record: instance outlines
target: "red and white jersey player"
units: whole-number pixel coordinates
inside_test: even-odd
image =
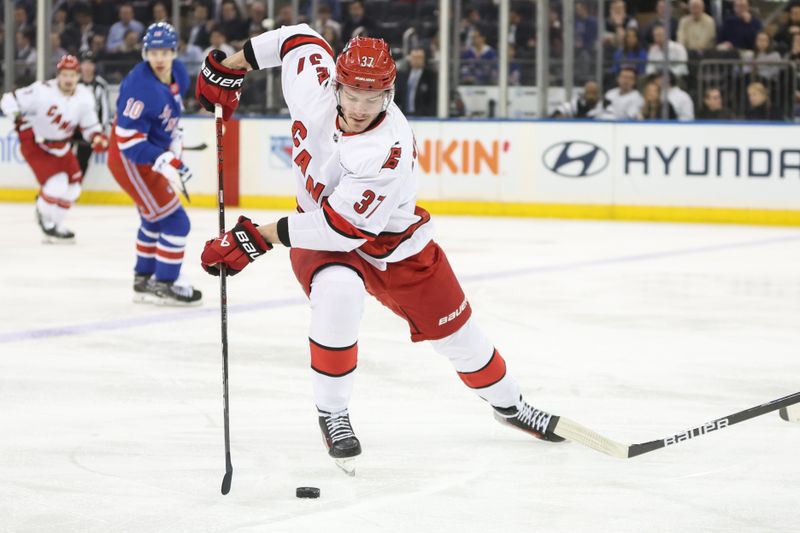
[[[58,61],[56,78],[41,82],[36,82],[26,87],[4,94],[0,102],[0,107],[6,116],[13,117],[20,142],[20,151],[30,166],[40,186],[36,203],[37,219],[45,237],[45,242],[66,243],[74,242],[74,233],[62,225],[67,212],[80,195],[83,176],[78,162],[71,150],[71,142],[75,129],[79,128],[86,141],[90,143],[94,151],[104,151],[108,144],[97,116],[94,95],[88,87],[78,84],[79,61],[73,55],[65,55]]]
[[[282,66],[282,88],[292,119],[293,167],[296,181],[298,210],[309,215],[288,217],[288,229],[293,246],[307,249],[348,251],[356,248],[359,255],[378,268],[385,269],[385,262],[396,262],[419,252],[433,238],[430,217],[424,209],[416,206],[418,179],[415,143],[411,127],[393,100],[393,94],[375,94],[376,104],[386,109],[371,123],[358,123],[368,115],[348,117],[354,126],[361,126],[362,132],[350,133],[343,130],[335,86],[335,60],[328,44],[304,24],[265,33],[252,39],[244,56],[261,68]]]
[[[348,410],[358,358],[358,335],[366,294],[370,294],[408,323],[411,341],[430,341],[433,349],[450,360],[463,383],[491,405],[498,420],[548,441],[564,440],[553,432],[559,418],[526,403],[502,356],[477,325],[470,305],[442,249],[432,238],[430,215],[415,203],[418,184],[417,157],[411,126],[393,101],[396,67],[387,43],[377,38],[355,37],[335,61],[328,43],[306,25],[284,27],[249,39],[241,51],[230,58],[212,51],[204,62],[197,84],[197,99],[208,109],[220,104],[225,120],[238,104],[242,79],[248,70],[282,66],[283,94],[289,105],[299,212],[258,227],[245,216],[225,235],[207,242],[201,257],[202,266],[211,274],[219,274],[221,264],[233,275],[278,243],[291,248],[290,257],[295,275],[308,296],[311,309],[309,336],[312,384],[319,423],[328,452],[347,473],[354,473],[353,461],[362,451],[351,424]]]

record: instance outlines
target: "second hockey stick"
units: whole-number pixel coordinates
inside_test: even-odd
[[[230,443],[229,405],[228,382],[228,352],[227,329],[227,310],[226,269],[225,265],[220,265],[220,296],[221,318],[221,331],[223,374],[223,405],[224,427],[225,459],[226,468],[221,487],[222,494],[226,495],[230,491],[233,470],[231,458]],[[221,238],[225,233],[225,213],[223,167],[223,118],[221,105],[215,104],[215,113],[218,187],[219,233]]]
[[[202,151],[208,148],[208,145],[204,142],[199,143],[201,144],[193,145],[185,145],[183,148],[184,151]]]
[[[661,439],[635,444],[626,444],[615,441],[597,433],[590,429],[568,418],[560,417],[553,430],[557,435],[617,458],[631,458],[669,446],[687,441],[773,411],[781,410],[782,419],[791,420],[788,414],[790,406],[800,403],[800,391],[793,394],[714,420],[688,430]]]

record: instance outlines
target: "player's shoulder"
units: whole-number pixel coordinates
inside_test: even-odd
[[[342,165],[349,171],[355,174],[364,176],[375,175],[387,168],[393,170],[398,167],[404,168],[407,161],[410,165],[410,158],[402,158],[403,150],[413,150],[413,133],[406,119],[393,102],[380,121],[364,132],[352,135],[345,134],[346,140],[342,145],[340,153]],[[392,158],[398,159],[399,163],[386,167],[387,161]]]
[[[93,99],[93,94],[92,90],[90,86],[78,83],[75,89],[75,94],[78,99],[84,100]]]
[[[153,89],[156,83],[160,83],[155,77],[147,62],[143,61],[136,65],[123,80],[120,86],[120,97],[133,98],[146,104],[150,102],[158,103],[160,92]]]
[[[148,86],[158,81],[155,77],[147,62],[143,61],[133,67],[123,80],[121,86],[130,90],[141,90],[142,92],[146,92]]]

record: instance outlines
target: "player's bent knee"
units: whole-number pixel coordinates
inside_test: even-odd
[[[439,353],[448,357],[459,370],[467,369],[476,364],[484,364],[494,351],[494,347],[479,327],[474,319],[470,318],[465,324],[454,333],[442,339],[430,341],[434,349]]]
[[[318,271],[312,279],[310,296],[312,304],[331,304],[341,307],[343,303],[350,304],[346,307],[354,307],[362,309],[365,296],[365,290],[363,282],[359,275],[351,268],[338,265],[333,265]]]
[[[69,186],[67,173],[61,172],[56,174],[55,174],[48,179],[42,187],[42,192],[46,195],[53,198],[64,199]]]
[[[312,319],[310,335],[313,340],[326,346],[339,347],[348,346],[356,342],[366,294],[363,282],[357,273],[348,267],[336,265],[322,269],[315,274],[311,286],[310,302],[312,313]]]

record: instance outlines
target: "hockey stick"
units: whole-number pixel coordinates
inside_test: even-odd
[[[227,311],[226,270],[225,265],[219,265],[220,271],[221,334],[223,371],[224,436],[226,469],[221,488],[222,495],[226,495],[230,491],[233,469],[231,459],[230,442],[228,375]],[[216,103],[215,110],[218,188],[219,232],[221,238],[225,233],[225,214],[223,168],[223,129],[222,106]]]
[[[701,425],[665,438],[637,444],[625,444],[617,442],[597,433],[574,421],[561,417],[558,421],[553,430],[557,435],[604,453],[619,458],[630,458],[654,451],[665,447],[687,441],[773,411],[787,409],[787,421],[789,418],[788,407],[800,402],[800,391],[793,394],[720,418],[705,423]]]
[[[208,148],[208,146],[205,142],[201,142],[201,143],[197,145],[192,145],[182,147],[184,151],[202,151]]]

